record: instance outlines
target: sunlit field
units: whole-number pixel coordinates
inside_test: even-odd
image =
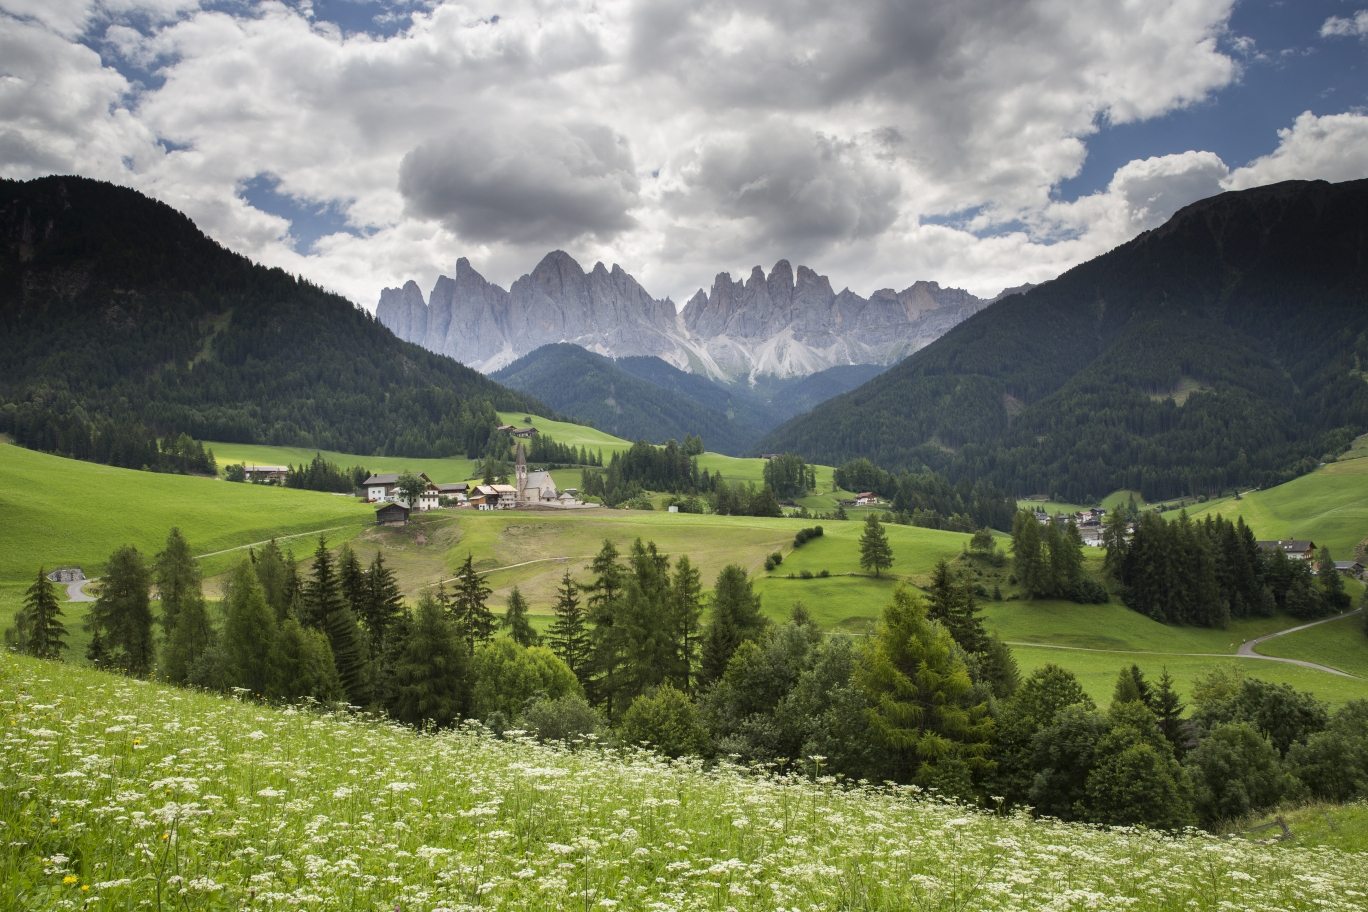
[[[643,754],[616,755],[494,739],[474,729],[425,735],[387,724],[307,711],[273,709],[4,654],[0,659],[0,891],[12,909],[234,909],[436,910],[497,909],[765,910],[864,909],[1360,910],[1368,900],[1368,856],[1323,848],[1290,848],[1193,834],[1175,837],[1000,816],[899,791],[839,787],[821,774],[819,758],[781,779],[669,762]]]

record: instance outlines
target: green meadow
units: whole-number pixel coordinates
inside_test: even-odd
[[[1315,626],[1309,629],[1274,639],[1259,645],[1256,649],[1260,654],[1298,659],[1331,666],[1368,679],[1368,635],[1365,635],[1362,615],[1355,615]]]
[[[1194,518],[1212,514],[1221,514],[1232,520],[1241,516],[1261,539],[1311,539],[1319,546],[1329,546],[1337,559],[1350,559],[1356,545],[1368,535],[1368,460],[1362,448],[1357,448],[1337,461],[1323,466],[1313,472],[1272,488],[1248,493],[1238,500],[1230,499],[1189,511]]]

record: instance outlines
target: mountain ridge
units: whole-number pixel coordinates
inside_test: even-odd
[[[726,381],[807,376],[835,366],[861,364],[889,365],[915,351],[988,303],[960,289],[942,288],[938,283],[919,281],[900,292],[881,288],[866,299],[847,289],[834,293],[829,279],[802,265],[795,271],[787,259],[780,259],[768,274],[757,265],[746,279],[733,280],[728,272],[717,273],[709,293],[699,289],[679,311],[669,299],[655,299],[622,267],[598,262],[587,273],[571,255],[556,249],[505,290],[485,280],[464,257],[458,259],[455,279],[440,275],[426,299],[415,282],[381,290],[375,317],[401,337],[490,374],[545,344],[567,342],[608,357],[655,356],[683,370]]]

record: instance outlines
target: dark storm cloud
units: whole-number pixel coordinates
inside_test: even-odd
[[[399,169],[399,188],[410,213],[442,222],[448,228],[469,241],[560,244],[583,236],[607,239],[636,224],[629,211],[637,204],[640,186],[627,140],[604,126],[592,124],[494,124],[482,119],[478,128],[461,130],[421,144],[404,156]]]
[[[687,177],[691,199],[683,202],[686,207],[712,210],[732,218],[752,219],[757,234],[804,250],[828,242],[872,237],[889,227],[897,216],[898,181],[887,169],[864,158],[856,146],[793,127],[773,126],[746,135],[712,141],[703,147]]]

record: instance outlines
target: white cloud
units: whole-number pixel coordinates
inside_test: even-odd
[[[1368,10],[1360,10],[1351,17],[1329,17],[1323,24],[1320,31],[1321,37],[1368,37]]]
[[[1292,126],[1278,131],[1279,143],[1275,151],[1233,171],[1225,185],[1230,189],[1241,189],[1293,179],[1322,179],[1334,182],[1368,177],[1368,115],[1357,113],[1317,116],[1308,111],[1298,116]]]
[[[257,259],[298,272],[372,307],[381,288],[414,277],[426,286],[464,254],[493,280],[508,283],[554,246],[585,260],[618,261],[655,293],[682,299],[717,271],[800,258],[860,292],[929,277],[984,293],[1025,280],[1037,281],[1102,251],[1220,185],[1226,165],[1209,152],[1188,152],[1123,165],[1104,191],[1063,204],[1051,192],[1083,166],[1087,139],[1104,124],[1144,120],[1204,101],[1239,77],[1239,65],[1221,46],[1247,56],[1252,46],[1226,34],[1234,0],[943,2],[936,0],[750,0],[473,0],[406,4],[403,29],[387,36],[347,33],[281,0],[198,8],[197,0],[0,0],[0,171],[10,177],[69,170],[128,183],[183,209],[215,238]],[[290,247],[291,224],[243,200],[243,186],[268,174],[279,194],[341,213],[348,230],[321,237],[305,255]],[[1271,173],[1277,156],[1315,168],[1351,151],[1313,153],[1299,134],[1254,169]],[[977,220],[961,228],[924,224],[922,217],[974,211]]]

